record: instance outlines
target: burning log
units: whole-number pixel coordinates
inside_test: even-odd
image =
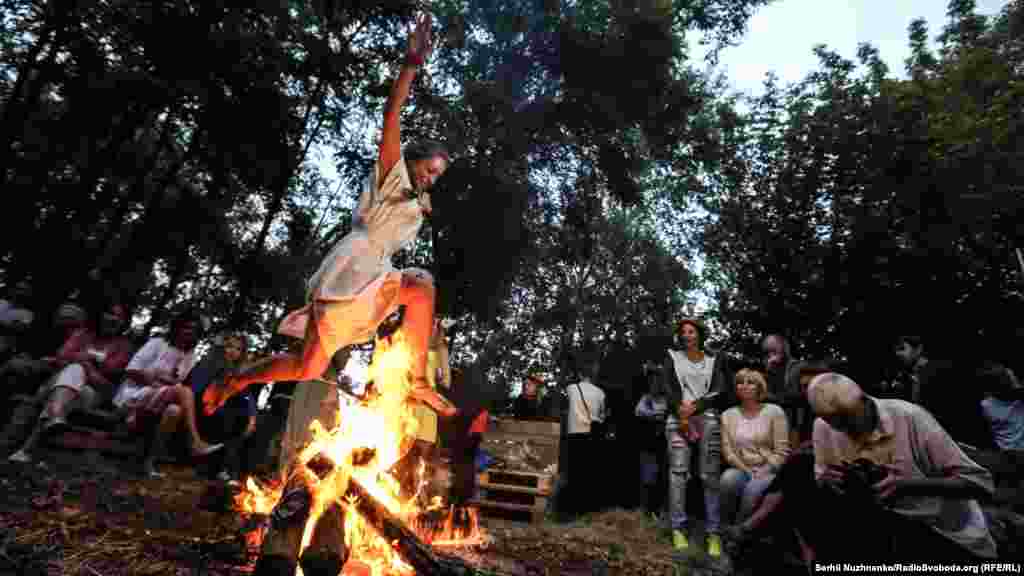
[[[340,574],[349,555],[344,539],[344,512],[338,504],[332,504],[324,512],[317,522],[309,547],[303,552],[299,562],[305,576],[336,576]]]
[[[318,520],[310,545],[299,557],[304,529],[309,516],[313,497],[305,482],[299,481],[287,490],[271,515],[270,526],[264,539],[260,558],[254,570],[254,576],[293,576],[297,565],[301,566],[305,576],[338,576],[348,558],[348,551],[344,541],[344,515],[340,505],[332,504]],[[431,576],[483,576],[488,574],[469,565],[457,558],[437,554],[397,517],[378,501],[354,478],[350,478],[346,494],[347,498],[355,501],[358,513],[387,541],[391,542],[404,561],[415,569],[416,575]]]
[[[254,569],[253,576],[294,576],[298,562],[305,526],[309,517],[313,496],[308,486],[298,478],[285,492],[271,514],[270,525],[263,540],[260,557]]]
[[[454,557],[444,556],[434,553],[432,549],[421,541],[416,535],[372,496],[356,479],[351,478],[348,486],[347,496],[354,497],[358,512],[383,538],[392,543],[404,561],[413,567],[418,576],[485,576],[489,573],[477,569]]]

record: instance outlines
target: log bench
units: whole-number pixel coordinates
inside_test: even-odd
[[[134,456],[140,454],[142,450],[143,436],[128,429],[123,419],[110,409],[94,409],[82,411],[75,411],[68,415],[68,427],[61,433],[49,436],[45,439],[50,447],[76,450],[93,450],[117,456]],[[0,437],[0,442],[9,452],[17,449],[30,433],[42,408],[32,395],[15,395],[10,398],[13,407],[11,416]]]

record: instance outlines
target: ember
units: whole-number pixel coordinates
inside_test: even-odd
[[[328,431],[317,420],[310,426],[314,439],[297,455],[289,480],[282,486],[260,486],[250,478],[234,501],[238,510],[251,514],[272,514],[278,519],[290,517],[289,522],[301,522],[301,542],[297,551],[303,566],[307,565],[305,552],[324,529],[318,525],[328,509],[339,510],[336,531],[342,535],[343,542],[337,542],[335,556],[349,568],[380,576],[413,574],[427,568],[429,572],[442,573],[424,542],[435,546],[475,544],[482,540],[475,510],[455,509],[436,496],[427,506],[420,505],[421,493],[425,487],[425,464],[417,469],[418,487],[415,494],[403,496],[392,470],[412,444],[418,423],[414,416],[408,376],[411,359],[410,349],[399,331],[387,339],[378,341],[369,375],[375,384],[375,393],[366,399],[347,397],[339,403],[338,426]],[[256,544],[270,533],[255,529],[246,537],[249,544]],[[303,568],[297,567],[296,574],[303,574]]]

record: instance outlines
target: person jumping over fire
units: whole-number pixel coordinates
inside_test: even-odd
[[[418,69],[432,53],[431,15],[423,14],[410,34],[406,57],[386,103],[378,161],[365,186],[354,213],[352,231],[336,244],[307,284],[307,305],[289,314],[282,322],[278,332],[304,340],[301,354],[282,354],[256,361],[225,377],[224,382],[209,386],[203,396],[204,411],[210,415],[230,397],[254,383],[278,381],[307,381],[321,377],[335,352],[349,345],[371,340],[384,319],[404,305],[403,330],[413,351],[411,397],[428,405],[443,416],[453,416],[457,409],[429,385],[426,374],[429,342],[433,328],[435,292],[431,273],[418,269],[394,270],[390,256],[414,241],[426,215],[432,212],[428,191],[449,166],[450,156],[444,145],[432,141],[407,146],[403,155],[400,142],[400,113]]]

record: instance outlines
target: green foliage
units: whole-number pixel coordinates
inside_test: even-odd
[[[938,56],[927,51],[925,24],[916,20],[910,27],[909,81],[888,78],[874,48],[860,47],[860,67],[821,47],[816,50],[822,67],[800,84],[784,89],[769,78],[765,95],[749,102],[750,111],[727,134],[733,150],[712,180],[702,244],[710,263],[704,280],[716,288],[719,319],[726,325],[737,350],[751,351],[765,331],[789,333],[806,356],[847,356],[872,369],[885,367],[893,336],[906,332],[926,335],[935,354],[1007,355],[1018,330],[1000,319],[1022,309],[1021,285],[1013,250],[1022,244],[1015,216],[1023,201],[1014,167],[1020,164],[1021,70],[1020,34],[1021,3],[1013,2],[992,22],[973,13],[973,2],[953,1]]]

